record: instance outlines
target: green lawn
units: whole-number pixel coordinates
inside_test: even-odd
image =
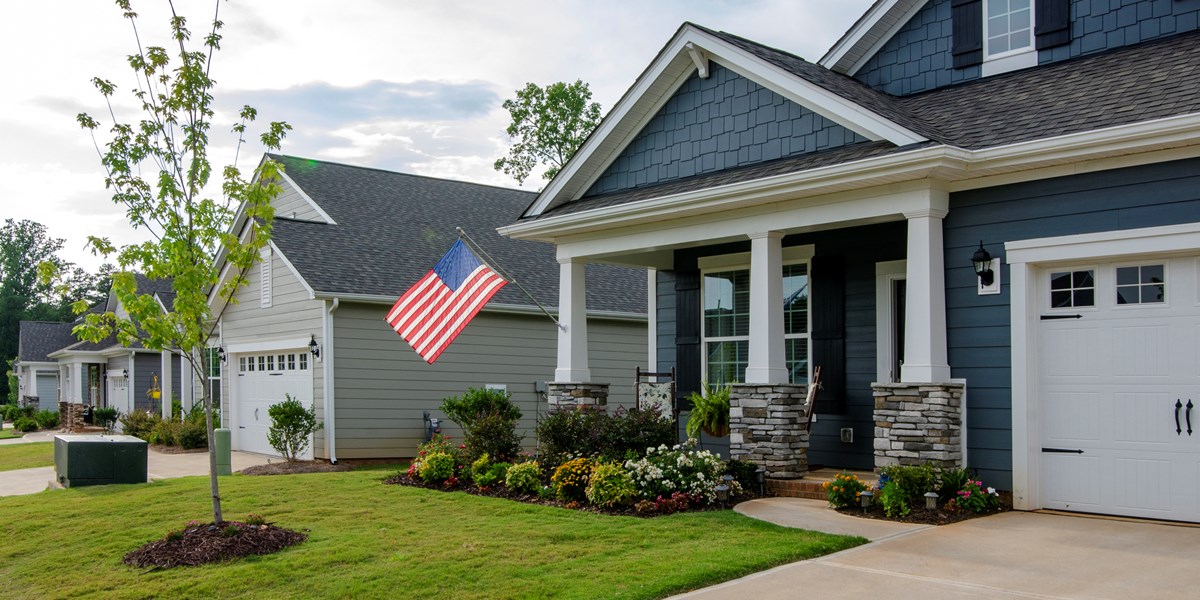
[[[39,467],[54,466],[54,449],[53,442],[38,442],[36,443],[23,443],[0,446],[0,471],[6,471]]]
[[[280,553],[217,565],[149,572],[123,566],[122,555],[190,521],[210,516],[206,477],[192,477],[138,485],[78,488],[0,499],[0,596],[11,598],[103,597],[108,598],[239,598],[657,598],[723,581],[787,562],[818,556],[864,543],[863,539],[785,529],[726,511],[675,515],[653,519],[605,516],[482,497],[380,484],[389,471],[376,469],[339,473],[262,477],[236,476],[222,478],[222,495],[228,520],[259,512],[279,526],[308,531],[310,540]]]
[[[0,440],[7,439],[18,438],[22,437],[23,434],[19,432],[12,428],[11,423],[10,425],[1,430],[0,431]]]

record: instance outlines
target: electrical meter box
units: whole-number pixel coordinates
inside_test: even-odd
[[[55,437],[55,468],[58,482],[65,487],[74,487],[120,483],[145,483],[148,479],[148,446],[145,441],[132,436],[120,435],[60,435]]]

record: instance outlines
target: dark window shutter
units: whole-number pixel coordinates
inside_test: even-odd
[[[1036,0],[1034,7],[1035,11],[1036,50],[1040,50],[1070,43],[1070,0]]]
[[[812,283],[811,314],[812,329],[810,335],[812,352],[811,363],[814,368],[820,365],[822,386],[817,397],[816,413],[844,413],[846,392],[845,339],[845,262],[843,256],[817,256],[812,259],[810,277]]]
[[[961,68],[981,64],[983,59],[983,11],[982,0],[951,0],[952,12],[952,44],[953,68]]]
[[[701,323],[700,270],[677,270],[675,283],[676,303],[676,350],[677,372],[676,386],[677,404],[680,410],[689,410],[691,405],[685,401],[693,391],[699,391],[702,373],[701,362]]]

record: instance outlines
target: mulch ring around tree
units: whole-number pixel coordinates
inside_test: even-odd
[[[460,492],[480,496],[508,499],[514,501],[593,513],[617,516],[632,516],[645,518],[662,516],[679,512],[693,512],[723,510],[719,503],[707,504],[690,504],[685,508],[667,508],[650,512],[640,512],[630,506],[604,508],[584,502],[564,502],[554,498],[545,498],[535,494],[516,493],[501,485],[482,487],[471,485],[457,485],[451,486],[432,484],[411,478],[404,472],[383,480],[384,484],[409,486],[444,492]],[[753,498],[747,495],[739,498],[732,499],[726,503],[726,508],[731,508],[738,502]]]
[[[341,464],[332,464],[321,461],[283,461],[261,465],[257,465],[240,470],[239,473],[246,475],[278,475],[311,473],[344,472],[352,470],[351,465]]]
[[[305,534],[268,524],[254,525],[231,521],[227,521],[220,525],[208,524],[189,525],[185,530],[170,532],[164,539],[149,543],[125,555],[123,562],[129,566],[141,568],[162,569],[183,566],[193,566],[230,560],[246,556],[270,554],[300,543],[308,538]]]

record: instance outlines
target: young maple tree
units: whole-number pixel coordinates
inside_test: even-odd
[[[214,115],[210,69],[221,40],[220,0],[216,0],[210,31],[197,43],[183,18],[170,3],[170,48],[143,45],[137,28],[138,18],[127,0],[115,2],[132,25],[137,52],[127,58],[139,82],[132,92],[141,108],[139,121],[126,122],[119,120],[112,101],[117,86],[99,77],[92,81],[106,101],[112,123],[104,146],[96,142],[113,201],[123,207],[133,228],[148,231],[152,240],[116,248],[108,238],[91,236],[88,243],[96,254],[115,255],[119,270],[113,275],[112,290],[128,314],[88,314],[74,332],[81,338],[96,342],[114,333],[124,346],[139,340],[146,348],[177,352],[199,381],[205,378],[205,351],[214,332],[215,320],[209,300],[210,293],[227,301],[244,281],[240,276],[221,282],[214,257],[222,252],[233,273],[244,273],[270,238],[273,211],[270,200],[281,191],[277,182],[281,167],[270,159],[262,161],[256,173],[247,177],[234,165],[223,168],[219,199],[207,196],[212,169],[209,159],[209,133]],[[202,388],[209,442],[210,482],[214,522],[223,523],[217,475],[212,399],[206,385]],[[175,296],[164,309],[152,294],[139,294],[134,275],[137,271],[149,278],[170,280]],[[273,121],[261,136],[261,144],[276,151],[291,126]],[[239,151],[249,122],[254,121],[257,111],[246,105],[233,129]],[[95,139],[101,123],[85,113],[76,119]],[[238,210],[244,212],[248,232],[231,231]],[[86,302],[75,306],[77,314],[87,310]]]
[[[509,112],[512,120],[506,131],[512,142],[508,156],[495,160],[494,169],[511,176],[522,184],[539,165],[548,165],[543,174],[544,179],[551,180],[573,155],[600,122],[601,106],[595,102],[590,102],[592,94],[587,83],[578,80],[573,83],[557,82],[543,88],[533,83],[516,92],[516,98],[505,100],[502,106]]]

